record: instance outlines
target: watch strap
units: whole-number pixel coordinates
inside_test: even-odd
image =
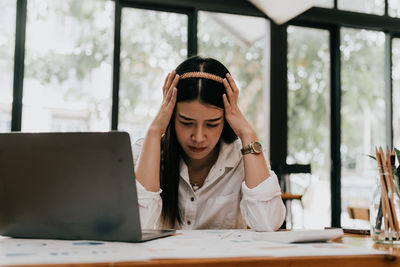
[[[250,154],[258,154],[262,152],[262,148],[261,144],[257,141],[252,141],[246,146],[241,149],[242,156],[243,155]],[[255,149],[256,146],[259,149]]]

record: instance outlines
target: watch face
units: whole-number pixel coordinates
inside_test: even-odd
[[[262,145],[258,142],[254,142],[252,145],[253,149],[255,153],[261,153],[262,151]]]

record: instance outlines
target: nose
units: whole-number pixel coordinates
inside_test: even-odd
[[[203,142],[206,138],[206,134],[204,128],[202,126],[198,126],[197,128],[196,126],[192,134],[192,141],[196,142],[194,143],[199,143]]]

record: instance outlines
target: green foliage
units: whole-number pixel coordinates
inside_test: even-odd
[[[313,163],[313,172],[327,170],[327,166],[330,166],[329,142],[330,138],[330,103],[329,99],[330,93],[330,73],[329,36],[326,31],[289,26],[288,31],[288,123],[289,134],[288,143],[288,154],[294,161],[302,163]],[[361,156],[369,152],[364,150],[377,145],[384,145],[384,123],[385,119],[384,104],[384,34],[379,32],[345,28],[341,29],[341,87],[342,91],[341,116],[341,154],[343,167],[348,170],[363,169],[366,163]],[[329,171],[325,172],[325,177],[329,179]]]
[[[75,79],[82,80],[86,77],[103,62],[111,63],[111,54],[113,42],[112,36],[109,28],[112,24],[102,23],[98,23],[99,17],[106,17],[110,15],[105,6],[105,1],[91,0],[82,2],[78,0],[71,0],[67,1],[42,1],[41,3],[32,0],[28,8],[29,13],[27,38],[29,41],[29,28],[30,22],[36,22],[41,21],[48,24],[57,24],[61,35],[70,35],[74,44],[73,49],[66,53],[62,53],[55,47],[44,53],[40,53],[36,51],[31,51],[29,45],[27,47],[27,57],[25,78],[31,77],[38,80],[43,84],[48,84],[54,81],[61,83],[67,82],[71,79]],[[74,30],[71,35],[68,28],[73,26]],[[75,76],[71,77],[72,72]]]
[[[244,43],[234,38],[226,29],[220,25],[210,16],[205,12],[199,12],[198,42],[199,54],[203,56],[216,58],[225,64],[230,71],[233,77],[237,83],[240,91],[239,104],[243,113],[250,122],[256,129],[259,138],[264,139],[264,126],[266,121],[264,108],[263,83],[264,83],[263,62],[265,43],[263,38],[250,45]]]
[[[0,64],[0,68],[4,73],[3,66],[5,70],[12,70],[13,66],[13,60],[15,45],[15,27],[11,27],[12,24],[9,22],[15,22],[16,10],[16,0],[11,0],[3,1],[5,0],[0,0],[0,8],[1,6],[0,15],[0,60],[1,58]],[[4,83],[1,88],[4,89]]]
[[[330,105],[329,98],[329,69],[330,64],[329,60],[328,33],[325,31],[301,28],[302,27],[290,27],[288,30],[288,90],[288,154],[295,162],[304,164],[311,163],[312,165],[313,173],[318,173],[322,179],[329,179],[329,170],[325,167],[329,165],[329,109]]]
[[[384,124],[385,120],[384,83],[384,34],[378,32],[344,28],[341,32],[341,49],[342,61],[341,65],[342,89],[342,105],[341,112],[342,144],[346,152],[342,154],[342,162],[346,168],[354,169],[357,163],[358,157],[364,152],[363,147],[373,147],[377,145],[384,145]],[[366,166],[360,166],[362,169]]]
[[[399,178],[400,172],[400,152],[399,150],[395,148],[395,152],[397,157],[397,159],[399,163],[399,165],[396,169],[396,173]]]
[[[25,79],[39,83],[44,88],[54,88],[60,99],[67,101],[86,102],[94,110],[100,110],[105,103],[99,103],[87,93],[93,88],[88,88],[87,81],[93,79],[93,74],[105,64],[111,69],[112,64],[113,34],[113,17],[114,1],[102,0],[55,0],[28,0],[27,36],[25,66]],[[120,119],[128,122],[134,120],[135,108],[144,102],[154,104],[155,96],[161,92],[161,86],[167,72],[176,67],[187,55],[187,15],[131,8],[122,8],[120,70]],[[264,113],[264,100],[262,89],[264,84],[263,61],[265,44],[263,39],[248,47],[236,39],[204,12],[200,12],[198,41],[202,55],[219,59],[227,65],[241,89],[240,102],[244,103],[243,110],[246,116],[257,129],[259,133],[264,131],[265,118]],[[41,25],[44,38],[40,42],[46,44],[38,48],[36,34]],[[8,53],[12,59],[13,46],[9,46]],[[0,48],[1,54],[8,50]],[[68,39],[65,43],[61,43],[63,39]],[[48,42],[48,37],[55,39]]]
[[[149,102],[154,96],[161,95],[161,87],[167,73],[176,67],[187,55],[187,17],[183,15],[171,13],[125,8],[122,13],[121,39],[120,96],[120,114],[121,120],[128,121],[134,120],[135,109],[139,101],[147,101],[149,108],[153,108],[154,102]],[[152,119],[149,114],[146,119],[149,121]]]

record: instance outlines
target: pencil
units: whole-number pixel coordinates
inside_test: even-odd
[[[380,146],[380,151],[381,161],[384,172],[384,179],[385,179],[388,196],[389,208],[388,213],[389,211],[389,221],[391,228],[395,233],[395,237],[397,241],[398,237],[398,224],[397,217],[394,205],[394,198],[393,200],[394,193],[393,195],[394,187],[393,183],[391,176],[391,171],[388,167],[390,159],[390,153],[391,152],[387,153],[387,157],[385,160],[385,156],[382,148]],[[387,148],[387,152],[389,151]]]
[[[386,196],[388,201],[387,210],[389,217],[389,224],[392,230],[395,230],[395,226],[393,208],[394,210],[393,202],[391,194],[389,194],[389,189],[391,193],[392,192],[390,180],[388,176],[387,163],[382,147],[381,146],[379,150],[380,154],[380,162],[382,167],[386,190],[387,195]]]
[[[391,154],[389,149],[387,146],[386,152],[387,156],[386,160],[387,166],[387,171],[389,175],[388,179],[389,179],[390,184],[391,196],[391,205],[393,214],[395,229],[397,238],[399,238],[398,234],[399,228],[399,223],[397,218],[396,207],[395,209],[394,194],[395,188],[392,171]]]
[[[378,164],[382,188],[382,192],[381,196],[383,204],[382,207],[383,214],[385,225],[386,230],[388,231],[389,229],[389,225],[393,228],[393,224],[392,219],[390,213],[388,213],[389,206],[388,199],[386,183],[385,181],[383,168],[381,162],[381,156],[377,148],[376,149],[376,159]]]

